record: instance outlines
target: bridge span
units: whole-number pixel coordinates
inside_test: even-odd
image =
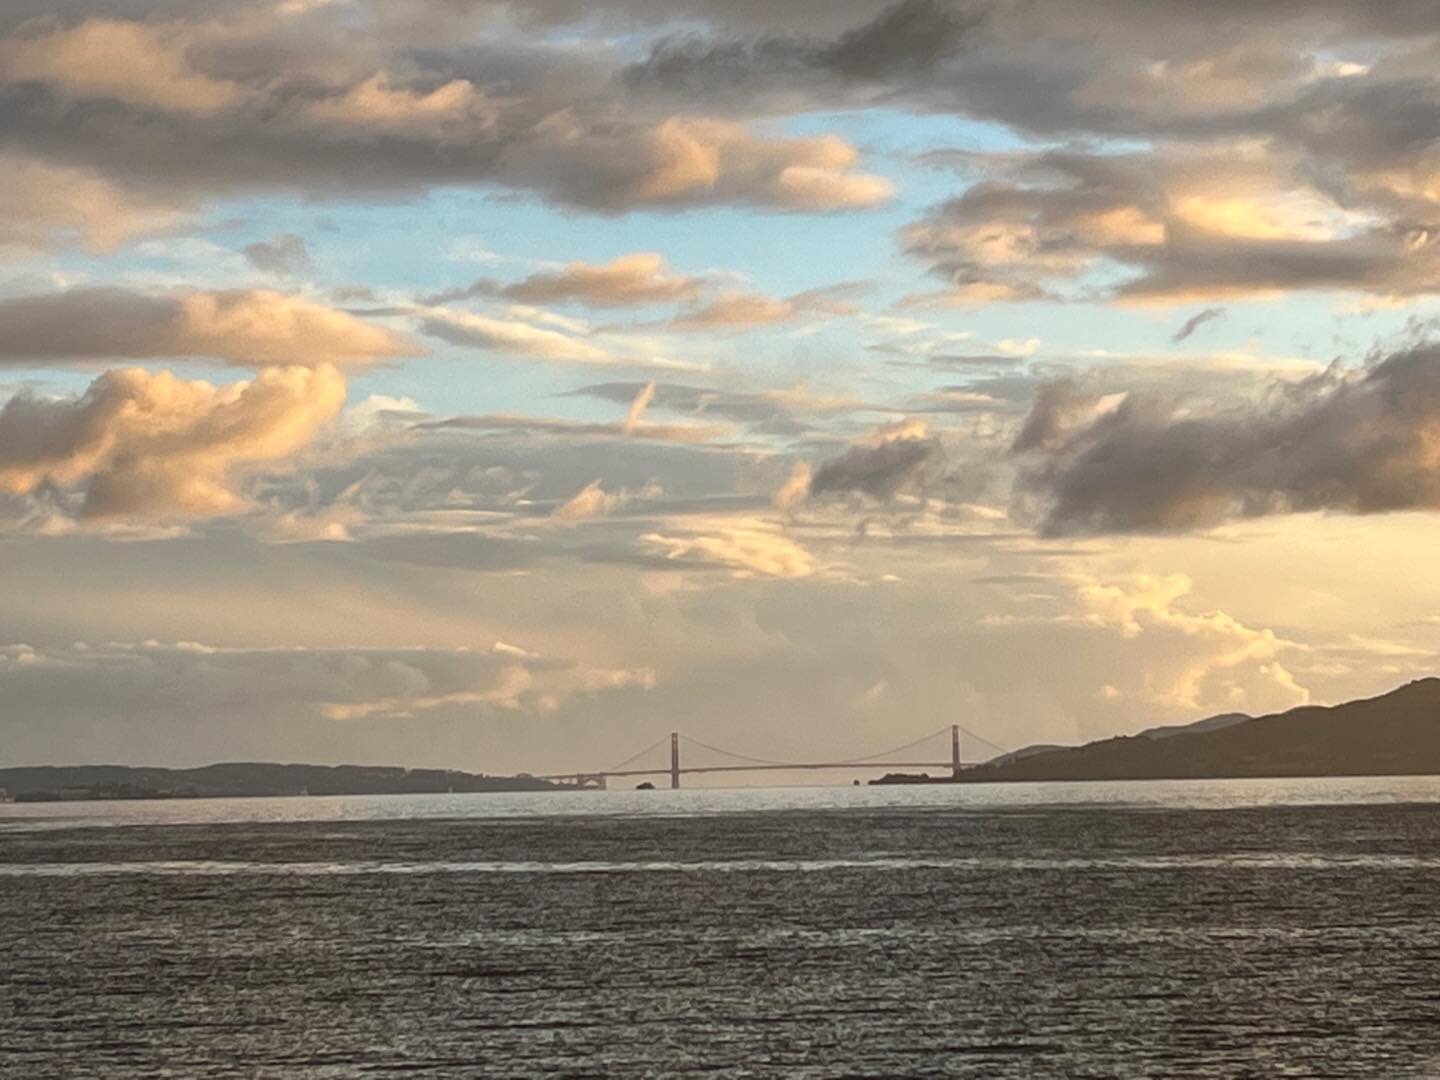
[[[854,770],[864,768],[902,768],[949,769],[953,777],[977,762],[964,762],[961,756],[961,738],[963,734],[999,753],[1004,752],[1000,747],[954,723],[901,746],[862,757],[838,761],[779,761],[738,754],[711,746],[677,732],[669,733],[669,762],[652,766],[637,764],[642,758],[662,747],[666,740],[662,738],[614,767],[593,771],[579,771],[538,775],[537,779],[566,783],[578,788],[604,789],[610,778],[622,778],[669,775],[671,789],[680,789],[682,775],[774,771]],[[949,760],[898,760],[890,756],[913,750],[947,732],[951,735]],[[681,765],[682,742],[736,761],[722,764]]]

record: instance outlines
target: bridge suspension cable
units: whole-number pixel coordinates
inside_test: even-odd
[[[833,765],[859,765],[870,763],[875,759],[886,757],[908,750],[948,732],[951,728],[947,725],[902,745],[878,752],[873,752],[859,757],[834,761]],[[742,754],[716,747],[687,735],[682,734],[681,738],[685,742],[724,756],[754,764],[781,767],[800,763],[758,757]],[[999,748],[985,739],[972,735],[973,738],[1000,752]],[[966,735],[972,734],[962,729]]]
[[[857,758],[842,760],[835,763],[840,765],[861,764],[868,762],[872,759],[889,756],[914,747],[949,732],[950,728],[948,725],[915,740],[891,749]]]
[[[724,756],[756,764],[778,766],[788,765],[793,763],[764,758],[755,757],[726,750],[716,747],[687,735],[681,734],[681,739],[685,742]]]
[[[603,771],[607,773],[613,773],[623,771],[646,755],[659,748],[668,741],[670,735],[664,735],[637,753],[617,764]]]
[[[960,730],[963,735],[972,741],[981,743],[987,748],[994,751],[998,755],[1006,754],[1011,752],[985,738],[961,726]]]
[[[540,777],[547,779],[574,779],[576,783],[602,778],[607,775],[623,776],[671,773],[673,785],[677,786],[680,773],[702,773],[743,771],[747,765],[762,769],[813,769],[897,765],[942,764],[938,762],[888,761],[882,760],[912,749],[945,733],[958,725],[948,725],[896,747],[845,760],[818,762],[794,762],[743,754],[723,749],[687,735],[673,733],[662,736],[628,758],[604,770]],[[698,766],[681,767],[676,749],[682,742],[745,764],[737,766]],[[633,768],[642,759],[665,746],[667,740],[673,740],[669,767]],[[969,740],[979,743],[1001,755],[1008,751],[987,739],[960,726],[959,731]],[[958,765],[958,757],[952,757],[951,763]]]

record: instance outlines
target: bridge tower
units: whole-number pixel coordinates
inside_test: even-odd
[[[952,768],[952,777],[958,778],[962,768],[961,760],[960,727],[957,723],[951,725],[952,742],[951,762]]]
[[[680,770],[679,737],[678,732],[672,732],[670,736],[670,769],[671,789],[680,789]]]

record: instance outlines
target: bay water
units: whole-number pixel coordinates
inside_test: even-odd
[[[1440,777],[1314,780],[643,791],[0,805],[0,1076],[872,1076],[1062,1077],[1440,1076]]]

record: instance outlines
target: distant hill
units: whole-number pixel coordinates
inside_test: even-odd
[[[558,786],[529,776],[490,776],[457,771],[379,766],[329,766],[264,763],[221,763],[193,769],[174,769],[109,765],[24,767],[0,769],[0,789],[23,801],[93,798],[155,798],[292,795],[396,794],[551,790]]]
[[[1138,737],[1157,738],[1166,738],[1181,734],[1196,733],[1220,729],[1253,719],[1249,714],[1239,713],[1227,713],[1206,718],[1186,724],[1163,725],[1146,729],[1138,733]]]
[[[1015,754],[963,771],[959,782],[1070,780],[1440,774],[1440,679],[1426,677],[1380,696],[1330,707],[1308,706],[1257,719],[1235,714],[1093,742],[1078,747],[1042,749],[1026,754]]]
[[[1136,738],[1162,739],[1181,734],[1220,729],[1253,719],[1245,713],[1230,713],[1210,717],[1189,723],[1153,727],[1137,733]],[[1075,749],[1057,744],[1033,744],[996,757],[985,763],[989,767],[1005,765],[1042,755]]]
[[[1039,755],[1047,754],[1068,748],[1059,744],[1032,744],[1001,755],[990,760],[987,764],[992,766],[1019,761]]]

